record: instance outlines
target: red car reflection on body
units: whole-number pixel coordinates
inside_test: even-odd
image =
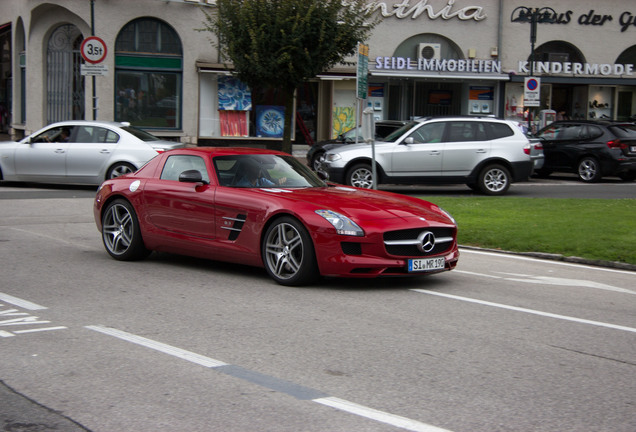
[[[276,151],[243,148],[206,148],[174,149],[157,156],[135,173],[106,181],[99,187],[94,204],[95,220],[108,253],[117,260],[135,260],[145,258],[153,250],[266,268],[267,273],[277,282],[286,285],[309,284],[320,276],[360,278],[430,274],[453,269],[458,261],[457,225],[450,215],[432,203],[419,199],[381,191],[362,189],[327,183],[291,155]]]

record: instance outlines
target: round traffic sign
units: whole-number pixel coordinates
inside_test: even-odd
[[[85,61],[92,64],[96,64],[100,63],[105,59],[107,52],[106,44],[100,37],[92,36],[85,39],[84,40],[81,45],[80,50],[82,56]]]
[[[532,91],[536,90],[538,86],[538,83],[536,79],[532,78],[527,81],[527,88]]]

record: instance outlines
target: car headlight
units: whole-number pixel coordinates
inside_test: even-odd
[[[333,162],[338,160],[341,159],[341,155],[337,153],[333,153],[335,154],[326,154],[325,159],[325,161],[329,162]]]
[[[453,224],[457,225],[457,223],[456,221],[451,214],[446,211],[442,208],[438,206],[438,208],[440,211],[442,213],[450,219],[453,223]]]
[[[315,213],[321,216],[331,223],[336,230],[337,234],[352,236],[364,236],[364,232],[357,224],[347,217],[333,211],[329,210],[316,210]]]

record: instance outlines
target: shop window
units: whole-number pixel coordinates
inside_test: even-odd
[[[250,88],[234,77],[213,73],[202,73],[200,80],[200,137],[221,138],[282,138],[284,129],[285,101],[283,94],[279,90],[268,88]],[[313,114],[316,108],[310,107],[308,111]]]
[[[115,53],[116,70],[115,75],[115,121],[127,121],[138,127],[181,130],[182,95],[182,44],[176,32],[167,24],[159,20],[148,18],[133,20],[121,30],[116,40]]]

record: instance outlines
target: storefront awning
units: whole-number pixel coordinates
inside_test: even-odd
[[[537,75],[537,77],[540,77],[542,83],[583,85],[613,85],[636,86],[636,78],[603,77],[582,77],[560,76],[553,76]],[[527,75],[515,75],[511,77],[511,81],[523,83]]]

